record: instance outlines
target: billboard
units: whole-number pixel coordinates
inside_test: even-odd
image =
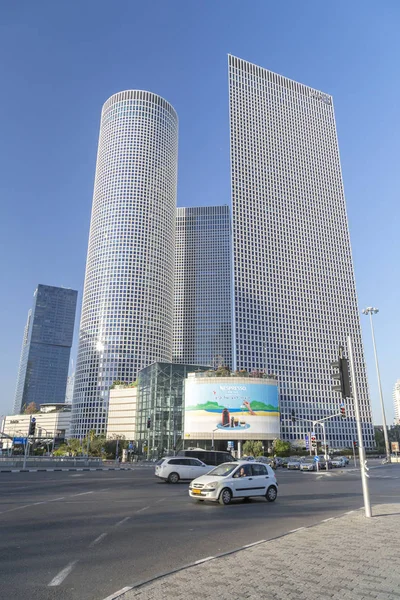
[[[211,437],[212,431],[222,434],[226,433],[226,439],[255,439],[256,434],[262,439],[272,439],[279,436],[280,424],[277,383],[264,381],[246,383],[227,381],[205,383],[188,378],[185,383],[185,417],[184,424],[185,438],[197,436],[200,440],[202,434],[207,438]]]

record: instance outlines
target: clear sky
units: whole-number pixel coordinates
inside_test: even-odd
[[[78,288],[81,301],[87,245],[101,105],[113,93],[126,89],[148,89],[168,99],[179,113],[180,127],[178,204],[182,206],[230,203],[227,59],[228,52],[333,95],[334,99],[360,309],[371,304],[380,308],[375,327],[388,422],[393,420],[392,389],[400,375],[399,246],[399,159],[400,141],[399,112],[400,0],[336,0],[332,3],[315,0],[129,0],[20,0],[0,2],[0,165],[0,228],[2,292],[0,298],[1,359],[0,364],[0,415],[11,412],[24,325],[37,283]],[[365,349],[375,423],[381,423],[375,368],[367,317],[362,317]]]

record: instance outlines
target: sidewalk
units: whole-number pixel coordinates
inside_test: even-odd
[[[265,542],[179,571],[133,589],[117,597],[122,600],[186,600],[190,598],[205,598],[213,600],[311,600],[315,599],[354,600],[400,600],[400,573],[398,552],[400,536],[400,503],[396,504],[378,505],[373,507],[373,518],[365,519],[363,510],[352,511],[341,517],[330,519],[317,525],[295,531],[277,539]]]

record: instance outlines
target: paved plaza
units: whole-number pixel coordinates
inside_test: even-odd
[[[222,600],[252,599],[257,600],[298,600],[311,598],[342,600],[400,600],[400,574],[398,552],[400,537],[400,503],[373,506],[373,518],[366,520],[363,510],[352,511],[341,517],[327,519],[321,523],[245,549],[238,552],[196,565],[132,590],[121,596],[122,600],[183,600],[200,597]]]

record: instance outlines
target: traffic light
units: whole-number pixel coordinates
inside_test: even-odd
[[[311,435],[311,446],[313,449],[317,448],[317,443],[316,436],[313,432]]]
[[[33,436],[35,434],[36,426],[36,418],[32,417],[31,417],[28,434],[29,436]]]
[[[291,417],[292,423],[295,423],[296,421],[296,414],[294,409],[292,409],[291,413]]]
[[[340,407],[340,414],[342,418],[345,418],[346,416],[346,409],[344,404],[343,403]]]
[[[357,441],[354,440],[353,443],[353,447],[356,448],[357,448]]]
[[[150,429],[151,425],[151,420],[150,416],[147,420],[147,428]]]
[[[330,386],[332,390],[340,393],[343,398],[347,398],[351,396],[350,389],[349,370],[348,363],[347,359],[342,356],[343,349],[341,347],[339,350],[339,356],[337,361],[331,363],[331,367],[336,370],[331,376],[334,381],[334,385]]]

